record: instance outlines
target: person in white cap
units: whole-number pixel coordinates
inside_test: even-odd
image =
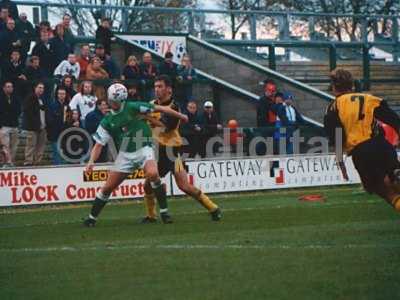
[[[218,118],[214,110],[214,104],[210,101],[206,101],[203,106],[204,111],[201,117],[202,130],[202,134],[201,151],[200,153],[201,157],[205,157],[207,154],[207,144],[209,140],[213,137],[217,135],[218,131],[222,130],[223,126],[219,122]],[[213,155],[217,152],[216,145],[213,145],[212,153]]]

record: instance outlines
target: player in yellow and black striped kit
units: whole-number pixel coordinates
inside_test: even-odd
[[[158,145],[158,168],[161,179],[170,172],[172,172],[176,182],[179,188],[186,194],[197,200],[201,205],[207,209],[210,214],[213,221],[219,221],[221,218],[221,211],[216,204],[211,201],[201,190],[189,183],[188,176],[184,163],[181,157],[182,139],[179,132],[180,119],[175,118],[171,118],[165,114],[154,113],[148,120],[152,128],[153,134],[153,138]],[[179,111],[179,107],[174,102],[172,98],[172,82],[168,76],[162,75],[157,77],[154,84],[155,88],[156,100],[154,100],[154,104],[169,106],[174,110]],[[146,179],[145,186],[145,192],[144,201],[147,215],[142,221],[142,223],[151,223],[155,222],[157,218],[155,206],[156,205],[155,198],[150,185]],[[171,219],[166,220],[162,219],[163,223],[172,223]]]
[[[367,192],[376,194],[383,198],[396,209],[400,213],[400,165],[395,148],[385,139],[382,129],[378,126],[377,119],[391,126],[399,133],[400,125],[400,119],[396,113],[390,109],[384,100],[369,94],[359,93],[354,93],[353,90],[354,81],[352,75],[349,71],[342,69],[337,69],[331,72],[331,80],[333,92],[336,97],[334,101],[330,103],[325,116],[324,123],[327,134],[331,143],[334,143],[337,138],[337,128],[342,129],[343,141],[336,141],[336,149],[343,147],[346,154],[351,156],[355,166],[361,178],[363,186]]]

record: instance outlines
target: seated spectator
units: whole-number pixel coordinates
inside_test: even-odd
[[[69,106],[72,111],[78,110],[80,114],[82,127],[85,128],[85,119],[88,114],[96,108],[96,104],[97,98],[94,93],[92,82],[88,81],[84,81],[81,86],[80,92],[75,95],[71,100]]]
[[[108,101],[104,99],[102,100],[98,100],[96,103],[96,108],[93,112],[88,113],[85,119],[85,128],[91,136],[95,134],[100,123],[103,118],[109,111],[109,107],[107,102]],[[107,162],[108,160],[107,151],[107,147],[103,147],[102,150],[100,157],[98,158],[96,162]]]
[[[26,13],[21,13],[18,20],[17,19],[16,26],[17,28],[21,34],[22,42],[21,51],[22,61],[25,62],[26,60],[27,55],[30,50],[31,46],[31,42],[34,40],[35,36],[35,30],[33,24],[28,21]]]
[[[77,93],[77,92],[74,87],[74,77],[73,77],[70,75],[65,75],[62,79],[60,85],[59,83],[58,87],[62,87],[66,89],[67,93],[67,97],[68,99],[72,99]]]
[[[70,46],[72,50],[73,51],[75,43],[75,36],[72,31],[71,26],[71,15],[65,13],[62,19],[62,23],[61,23],[64,29],[64,39],[67,44],[70,45]]]
[[[46,74],[47,77],[52,77],[56,66],[55,64],[56,60],[56,56],[54,50],[50,45],[49,40],[49,36],[48,31],[44,30],[40,32],[40,40],[37,42],[32,51],[32,56],[38,56],[40,61],[40,64]]]
[[[45,88],[43,83],[39,82],[35,86],[32,94],[24,100],[22,109],[23,113],[23,123],[21,128],[25,130],[26,136],[25,159],[24,165],[27,166],[37,165],[41,162],[46,145],[47,138],[46,129],[46,122],[45,118],[47,107],[42,97],[44,93]]]
[[[221,125],[215,112],[214,111],[214,107],[212,101],[206,101],[204,104],[204,111],[201,117],[202,136],[201,147],[200,145],[201,154],[200,152],[201,157],[206,157],[206,155],[216,155],[218,148],[218,144],[211,145],[214,147],[207,149],[207,144],[209,140],[217,135],[218,131],[222,130],[223,126]],[[212,153],[207,153],[207,150],[210,152]]]
[[[144,86],[144,99],[145,101],[149,101],[153,99],[154,97],[154,80],[157,75],[157,69],[153,62],[152,61],[152,57],[151,53],[147,52],[146,51],[143,55],[143,61],[140,67],[142,73],[141,76]]]
[[[104,46],[101,44],[97,44],[95,50],[95,56],[99,57],[102,63],[102,67],[108,74],[109,78],[120,78],[120,70],[119,68],[110,55],[106,54],[105,51]]]
[[[79,79],[81,80],[85,80],[86,78],[86,69],[90,62],[90,48],[88,44],[83,44],[80,48],[80,54],[77,60],[79,64],[80,68],[80,72]]]
[[[6,30],[7,26],[7,22],[10,17],[9,10],[7,7],[4,7],[0,6],[0,32],[2,32]]]
[[[22,37],[21,35],[16,28],[16,24],[14,20],[10,18],[7,21],[6,26],[6,30],[0,32],[0,52],[2,53],[2,57],[5,58],[9,57],[12,51],[16,50],[20,53],[21,53],[22,45]]]
[[[101,80],[108,79],[109,77],[107,72],[101,67],[102,63],[101,59],[97,57],[93,57],[90,64],[88,65],[87,69],[86,76],[88,80]],[[95,83],[94,86],[95,95],[96,95],[98,99],[106,99],[106,94],[105,90],[104,85]]]
[[[193,80],[197,80],[197,74],[191,63],[191,59],[189,55],[184,55],[181,62],[181,66],[178,66],[177,73],[178,77],[177,78],[177,83],[175,91],[175,97],[179,104],[180,103],[181,107],[187,107],[186,102],[193,100],[193,91],[192,93],[193,85]]]
[[[261,127],[274,126],[276,121],[276,115],[272,108],[275,102],[274,98],[277,91],[276,85],[273,81],[269,80],[264,80],[264,94],[260,97],[257,109],[257,127]]]
[[[0,7],[4,7],[8,9],[11,18],[12,18],[16,20],[18,18],[19,14],[17,6],[13,1],[9,0],[1,0],[0,5]]]
[[[122,77],[121,75],[122,80],[135,80],[139,82],[141,79],[141,72],[137,59],[134,55],[132,55],[128,57],[126,65],[123,70],[123,72]]]
[[[158,74],[161,75],[166,75],[174,82],[175,82],[177,75],[177,68],[173,61],[173,53],[171,52],[166,52],[165,55],[164,61],[159,64],[158,69]]]
[[[67,59],[68,55],[73,52],[71,45],[66,42],[64,38],[64,28],[62,24],[57,24],[54,33],[54,37],[49,41],[50,47],[54,53],[55,57],[55,66],[58,66],[63,60]]]
[[[0,95],[0,143],[5,148],[4,150],[8,153],[7,158],[6,164],[10,166],[14,165],[16,156],[17,148],[19,142],[18,135],[18,125],[19,117],[21,113],[21,102],[20,100],[14,91],[13,83],[6,80],[3,85]]]
[[[71,53],[68,56],[67,60],[62,61],[56,68],[54,72],[54,75],[60,77],[67,75],[73,76],[76,80],[77,79],[79,78],[80,70],[80,66],[77,62],[75,54]]]
[[[129,84],[125,84],[126,87],[128,91],[128,101],[141,101],[141,96],[139,91],[139,87],[137,83],[133,83]]]
[[[60,154],[61,148],[59,150],[58,139],[62,132],[66,129],[67,125],[66,123],[68,115],[69,109],[68,105],[69,101],[67,92],[65,88],[59,87],[56,92],[56,99],[50,103],[47,112],[46,116],[47,132],[47,137],[51,144],[52,152],[52,163],[55,165],[59,165],[65,163]]]
[[[200,117],[197,110],[197,105],[195,101],[189,101],[185,112],[189,118],[188,122],[181,125],[181,131],[182,137],[186,139],[187,145],[184,146],[183,152],[188,154],[189,158],[195,158],[196,154],[200,154],[201,127],[200,125],[201,123]]]
[[[116,40],[115,39],[111,30],[111,20],[108,18],[102,18],[101,23],[97,29],[95,35],[96,33],[96,43],[98,44],[102,44],[104,47],[106,56],[107,55],[111,55],[111,42]]]

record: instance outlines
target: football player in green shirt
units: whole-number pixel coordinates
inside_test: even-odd
[[[128,95],[127,90],[122,84],[112,84],[108,90],[108,100],[111,108],[111,112],[103,118],[96,132],[93,137],[96,142],[91,152],[90,158],[85,171],[91,173],[95,162],[99,156],[103,147],[107,145],[109,142],[113,142],[118,152],[113,168],[109,172],[107,180],[97,195],[89,215],[84,221],[84,225],[88,227],[95,226],[97,218],[109,199],[111,194],[124,180],[124,179],[136,169],[143,168],[146,179],[150,181],[159,205],[161,218],[164,223],[170,223],[171,219],[168,213],[166,197],[166,192],[161,182],[159,175],[153,147],[152,132],[146,120],[146,115],[152,112],[161,112],[178,118],[184,122],[188,120],[187,116],[176,111],[166,106],[161,106],[143,102],[131,102],[125,101]]]

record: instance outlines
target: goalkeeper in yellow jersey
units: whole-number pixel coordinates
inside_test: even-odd
[[[171,171],[179,188],[186,194],[197,200],[203,207],[207,209],[213,221],[219,221],[222,217],[220,208],[214,203],[199,189],[188,182],[188,175],[181,157],[182,139],[179,133],[180,120],[163,113],[154,113],[148,120],[152,128],[153,134],[153,138],[158,144],[158,168],[160,177],[163,177]],[[179,111],[178,105],[173,102],[172,95],[172,82],[168,76],[162,75],[155,79],[155,91],[156,99],[153,103],[162,106],[168,106],[174,110]],[[152,223],[157,221],[155,196],[153,192],[149,181],[146,179],[144,191],[145,190],[144,201],[147,215],[143,218],[142,223]],[[161,208],[159,213],[166,213]]]
[[[341,152],[342,146],[346,154],[351,156],[356,169],[358,172],[365,190],[370,193],[375,193],[384,199],[393,206],[396,211],[400,212],[400,165],[395,148],[384,138],[384,134],[377,121],[381,121],[391,126],[398,132],[400,128],[400,119],[396,113],[390,109],[384,100],[369,94],[359,93],[353,93],[353,79],[352,75],[349,71],[342,69],[337,69],[331,72],[331,81],[333,92],[336,99],[330,103],[325,116],[324,121],[325,128],[330,141],[334,144],[337,139],[336,146],[337,151]],[[338,128],[342,133],[342,141],[338,140]]]

